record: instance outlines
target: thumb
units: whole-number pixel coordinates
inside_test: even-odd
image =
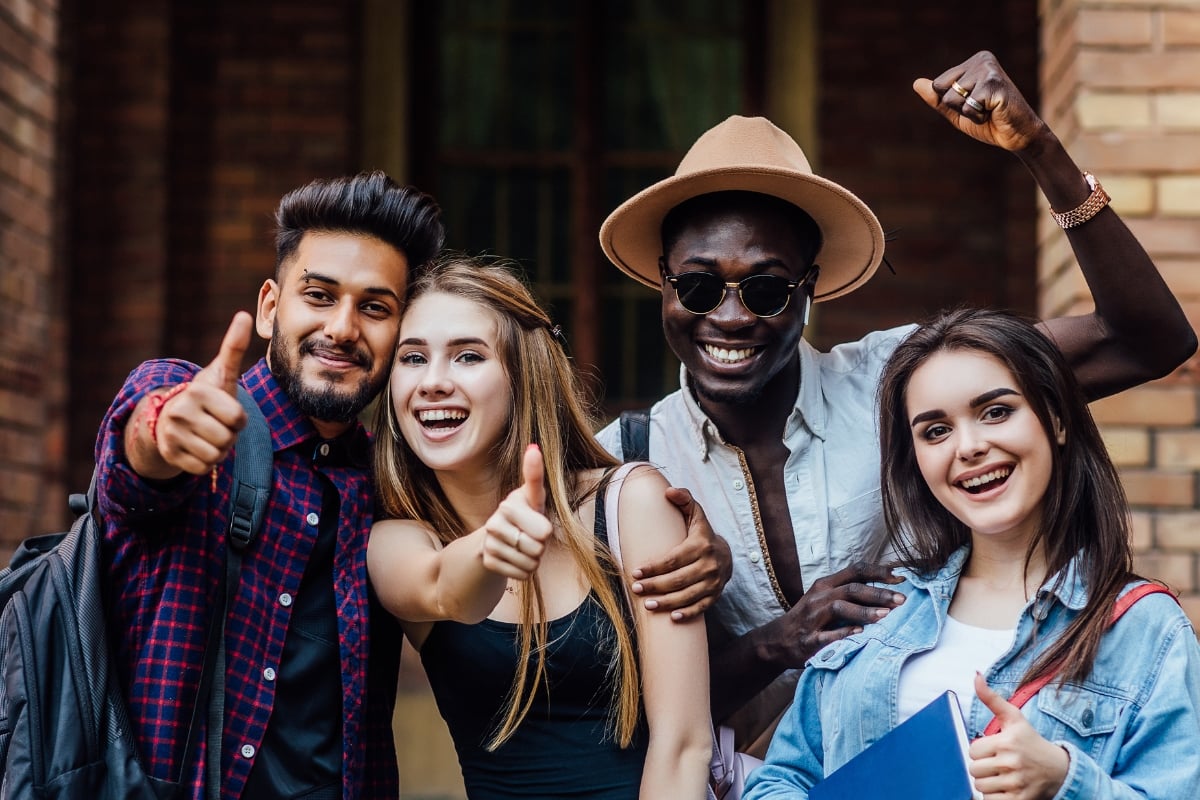
[[[217,356],[194,378],[193,382],[204,383],[221,388],[232,396],[236,394],[238,380],[241,374],[241,364],[251,339],[252,319],[246,311],[240,311],[234,317],[223,339]]]
[[[539,513],[545,514],[544,458],[537,444],[530,444],[524,453],[522,465],[523,486],[526,500],[530,507]]]
[[[919,78],[913,81],[912,87],[925,103],[931,107],[937,109],[939,104],[940,99],[933,87],[932,79],[924,78]]]
[[[986,707],[991,710],[998,721],[1002,730],[1015,721],[1023,719],[1023,715],[1019,709],[993,690],[988,685],[982,674],[976,672],[974,683],[976,694]]]
[[[682,514],[686,517],[690,516],[693,512],[693,508],[694,500],[690,491],[685,488],[679,487],[668,487],[664,495],[667,500],[679,509]]]

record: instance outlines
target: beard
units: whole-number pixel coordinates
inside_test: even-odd
[[[301,413],[310,418],[325,422],[349,423],[381,392],[388,378],[387,371],[382,371],[377,375],[372,374],[373,361],[370,356],[353,346],[319,345],[315,340],[304,340],[297,347],[292,339],[282,336],[276,323],[269,346],[269,363],[275,379],[285,394]],[[331,351],[342,357],[349,357],[367,372],[356,384],[347,386],[342,376],[333,374],[316,386],[306,382],[302,370],[301,359],[320,350]]]
[[[696,396],[716,404],[735,406],[754,406],[762,396],[765,387],[760,384],[727,389],[717,389],[708,387],[704,382],[693,380],[691,388]]]

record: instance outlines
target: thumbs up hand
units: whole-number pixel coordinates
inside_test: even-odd
[[[538,567],[553,528],[545,513],[544,461],[540,449],[532,443],[525,451],[522,464],[523,484],[509,494],[483,526],[487,532],[483,547],[483,562],[486,569],[518,580],[526,580]]]
[[[138,474],[151,479],[166,479],[184,472],[201,475],[209,472],[226,457],[242,427],[246,424],[246,415],[236,395],[242,360],[249,346],[253,320],[247,312],[239,312],[233,319],[224,337],[217,356],[193,378],[186,388],[168,387],[157,393],[165,402],[151,396],[143,399],[136,410],[126,431],[126,450],[131,465]],[[140,423],[152,417],[153,425]],[[153,414],[154,405],[159,405],[157,416]]]
[[[1065,780],[1070,764],[1069,755],[1065,749],[1043,738],[1025,718],[1021,711],[990,688],[983,677],[977,672],[975,682],[976,695],[1000,722],[1000,733],[974,740],[969,747],[970,764],[969,771],[974,780],[975,787],[985,800],[1049,800],[1055,796]]]

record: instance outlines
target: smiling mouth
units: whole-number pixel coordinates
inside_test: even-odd
[[[956,482],[957,486],[972,494],[979,494],[1002,485],[1008,479],[1012,472],[1011,467],[1000,467],[984,474],[968,479]]]
[[[465,422],[469,415],[465,410],[457,409],[430,409],[418,411],[416,415],[418,420],[423,427],[434,430],[448,430],[456,428]]]
[[[761,348],[757,347],[743,348],[723,348],[707,344],[702,347],[708,355],[719,362],[727,364],[736,364],[744,361],[750,358],[758,352]]]

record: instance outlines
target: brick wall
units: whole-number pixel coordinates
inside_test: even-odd
[[[96,426],[128,371],[143,359],[169,355],[204,363],[211,359],[235,310],[254,310],[258,288],[273,272],[272,211],[283,193],[315,177],[343,175],[356,165],[358,4],[299,0],[188,2],[181,0],[114,0],[105,4],[77,3],[71,19],[77,115],[68,149],[73,155],[71,244],[72,394],[69,456],[71,485],[80,485],[89,475]],[[253,358],[264,351],[256,339]]]
[[[45,513],[51,498],[63,497],[62,480],[65,384],[63,335],[66,322],[60,312],[63,299],[55,237],[59,222],[56,213],[56,149],[59,76],[57,57],[59,31],[56,0],[0,0],[0,321],[4,326],[0,342],[0,564],[5,563],[15,542],[56,522],[54,513]]]
[[[1113,198],[1113,204],[1154,258],[1195,325],[1200,325],[1200,128],[1200,8],[1193,3],[1122,0],[1043,2],[1043,112],[1079,163],[1099,176]],[[1181,593],[1181,601],[1194,622],[1200,622],[1200,442],[1196,358],[1168,378],[1097,403],[1092,407],[1121,472],[1133,511],[1137,567],[1143,574],[1163,580]],[[1040,305],[1044,316],[1090,308],[1090,300],[1061,233],[1044,214],[1039,220]]]

